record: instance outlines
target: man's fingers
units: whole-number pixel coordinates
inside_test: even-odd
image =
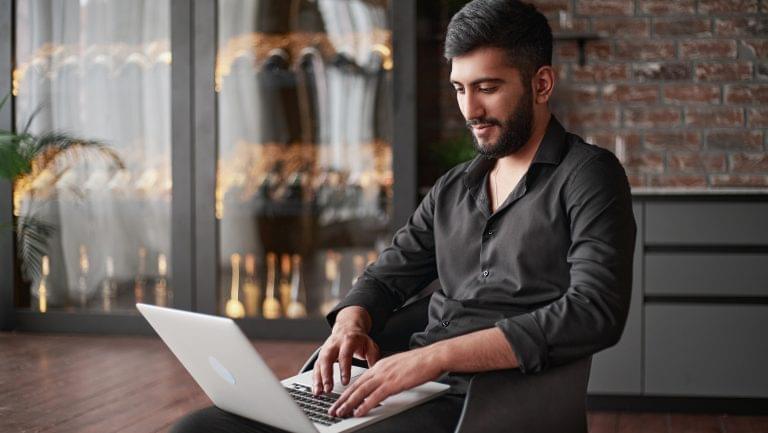
[[[322,349],[315,364],[313,374],[314,384],[315,388],[314,391],[316,395],[325,392],[330,392],[333,386],[333,374],[332,370],[333,364],[337,358],[338,350],[335,346],[329,346]]]
[[[322,369],[321,367],[324,361],[328,348],[322,347],[318,355],[313,368],[313,392],[317,395],[323,392],[323,384]]]
[[[338,362],[339,360],[341,378],[342,384],[347,385],[351,374],[352,356],[354,349],[351,344],[348,343],[343,345],[339,353]]]
[[[365,416],[369,411],[375,407],[390,395],[392,393],[383,386],[373,391],[370,395],[367,396],[364,400],[358,407],[354,409],[353,413],[355,417]]]
[[[338,406],[336,409],[336,416],[344,416],[351,415],[353,410],[359,406],[371,393],[379,387],[379,381],[375,379],[371,379],[357,386],[349,395],[345,400],[340,403],[337,401]]]
[[[322,388],[323,392],[328,393],[332,390],[333,386],[333,366],[336,356],[326,356],[322,361],[320,366],[322,381]]]
[[[369,368],[373,366],[380,358],[380,352],[377,344],[370,338],[368,341],[368,347],[366,353],[366,359]]]
[[[322,381],[321,372],[319,366],[319,354],[318,357],[315,361],[315,364],[313,368],[313,393],[318,396],[321,392],[322,386]]]
[[[353,392],[367,380],[368,375],[365,373],[358,377],[355,382],[348,386],[340,396],[329,409],[328,413],[333,416],[336,416],[338,408],[344,404],[348,399]]]

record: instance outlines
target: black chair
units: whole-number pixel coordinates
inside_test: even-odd
[[[526,375],[515,369],[492,371],[477,374],[471,379],[461,416],[455,433],[498,432],[542,433],[587,433],[586,404],[586,393],[591,363],[591,356],[565,365],[549,368],[544,373]],[[429,300],[428,296],[397,310],[380,333],[372,336],[379,346],[383,356],[407,350],[410,334],[425,329],[427,322],[427,308]],[[312,370],[318,354],[319,348],[303,366],[300,372]],[[366,366],[363,360],[357,365]]]

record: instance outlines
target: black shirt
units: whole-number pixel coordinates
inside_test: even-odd
[[[632,211],[630,190],[624,170],[612,153],[584,142],[580,137],[566,132],[553,115],[529,169],[495,213],[491,214],[487,187],[489,172],[495,162],[479,156],[450,170],[438,180],[404,227],[397,231],[391,245],[368,267],[347,296],[328,316],[331,325],[341,307],[356,305],[366,308],[373,320],[373,332],[381,328],[391,313],[436,278],[442,287],[431,296],[428,328],[411,336],[411,346],[416,347],[497,325],[503,331],[518,359],[523,373],[536,372],[592,354],[616,343],[620,338],[629,308],[633,254],[636,229]]]

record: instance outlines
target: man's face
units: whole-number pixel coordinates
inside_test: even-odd
[[[467,54],[452,59],[451,83],[455,87],[459,107],[471,132],[477,152],[489,158],[500,158],[515,152],[525,145],[531,135],[533,124],[533,103],[530,82],[523,83],[520,71],[509,65],[503,49],[487,47],[474,50]]]

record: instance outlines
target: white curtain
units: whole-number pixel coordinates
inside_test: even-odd
[[[364,184],[362,197],[355,210],[343,214],[331,208],[321,211],[320,222],[326,222],[380,214],[380,205],[376,161],[374,141],[391,137],[390,131],[382,130],[382,112],[389,112],[385,76],[384,62],[386,57],[376,45],[389,46],[380,36],[389,30],[386,6],[381,2],[358,0],[292,0],[282,3],[275,0],[219,0],[218,56],[219,182],[220,198],[225,202],[252,194],[276,159],[289,159],[285,154],[270,153],[267,147],[287,149],[293,145],[310,145],[317,153],[313,165],[316,175],[330,170],[343,174],[349,184]],[[231,253],[263,253],[254,216],[258,213],[259,200],[243,200],[227,207],[220,220],[221,265],[225,266]],[[280,47],[280,37],[325,33],[329,51],[315,41],[297,46],[295,40],[289,52]],[[271,60],[286,62],[278,72],[268,70]],[[293,80],[287,87],[282,79]],[[382,166],[392,167],[388,160]]]
[[[16,10],[16,117],[19,130],[37,112],[31,125],[31,132],[66,131],[78,137],[102,140],[118,153],[126,166],[126,171],[112,172],[104,159],[89,153],[57,182],[33,200],[24,198],[21,215],[34,215],[56,226],[57,230],[50,242],[51,270],[49,304],[53,306],[75,301],[80,271],[80,247],[85,246],[89,263],[87,283],[90,298],[106,275],[106,257],[113,257],[117,279],[130,280],[137,274],[140,248],[147,250],[147,273],[156,275],[158,254],[170,255],[171,136],[170,101],[170,0],[18,0]]]

